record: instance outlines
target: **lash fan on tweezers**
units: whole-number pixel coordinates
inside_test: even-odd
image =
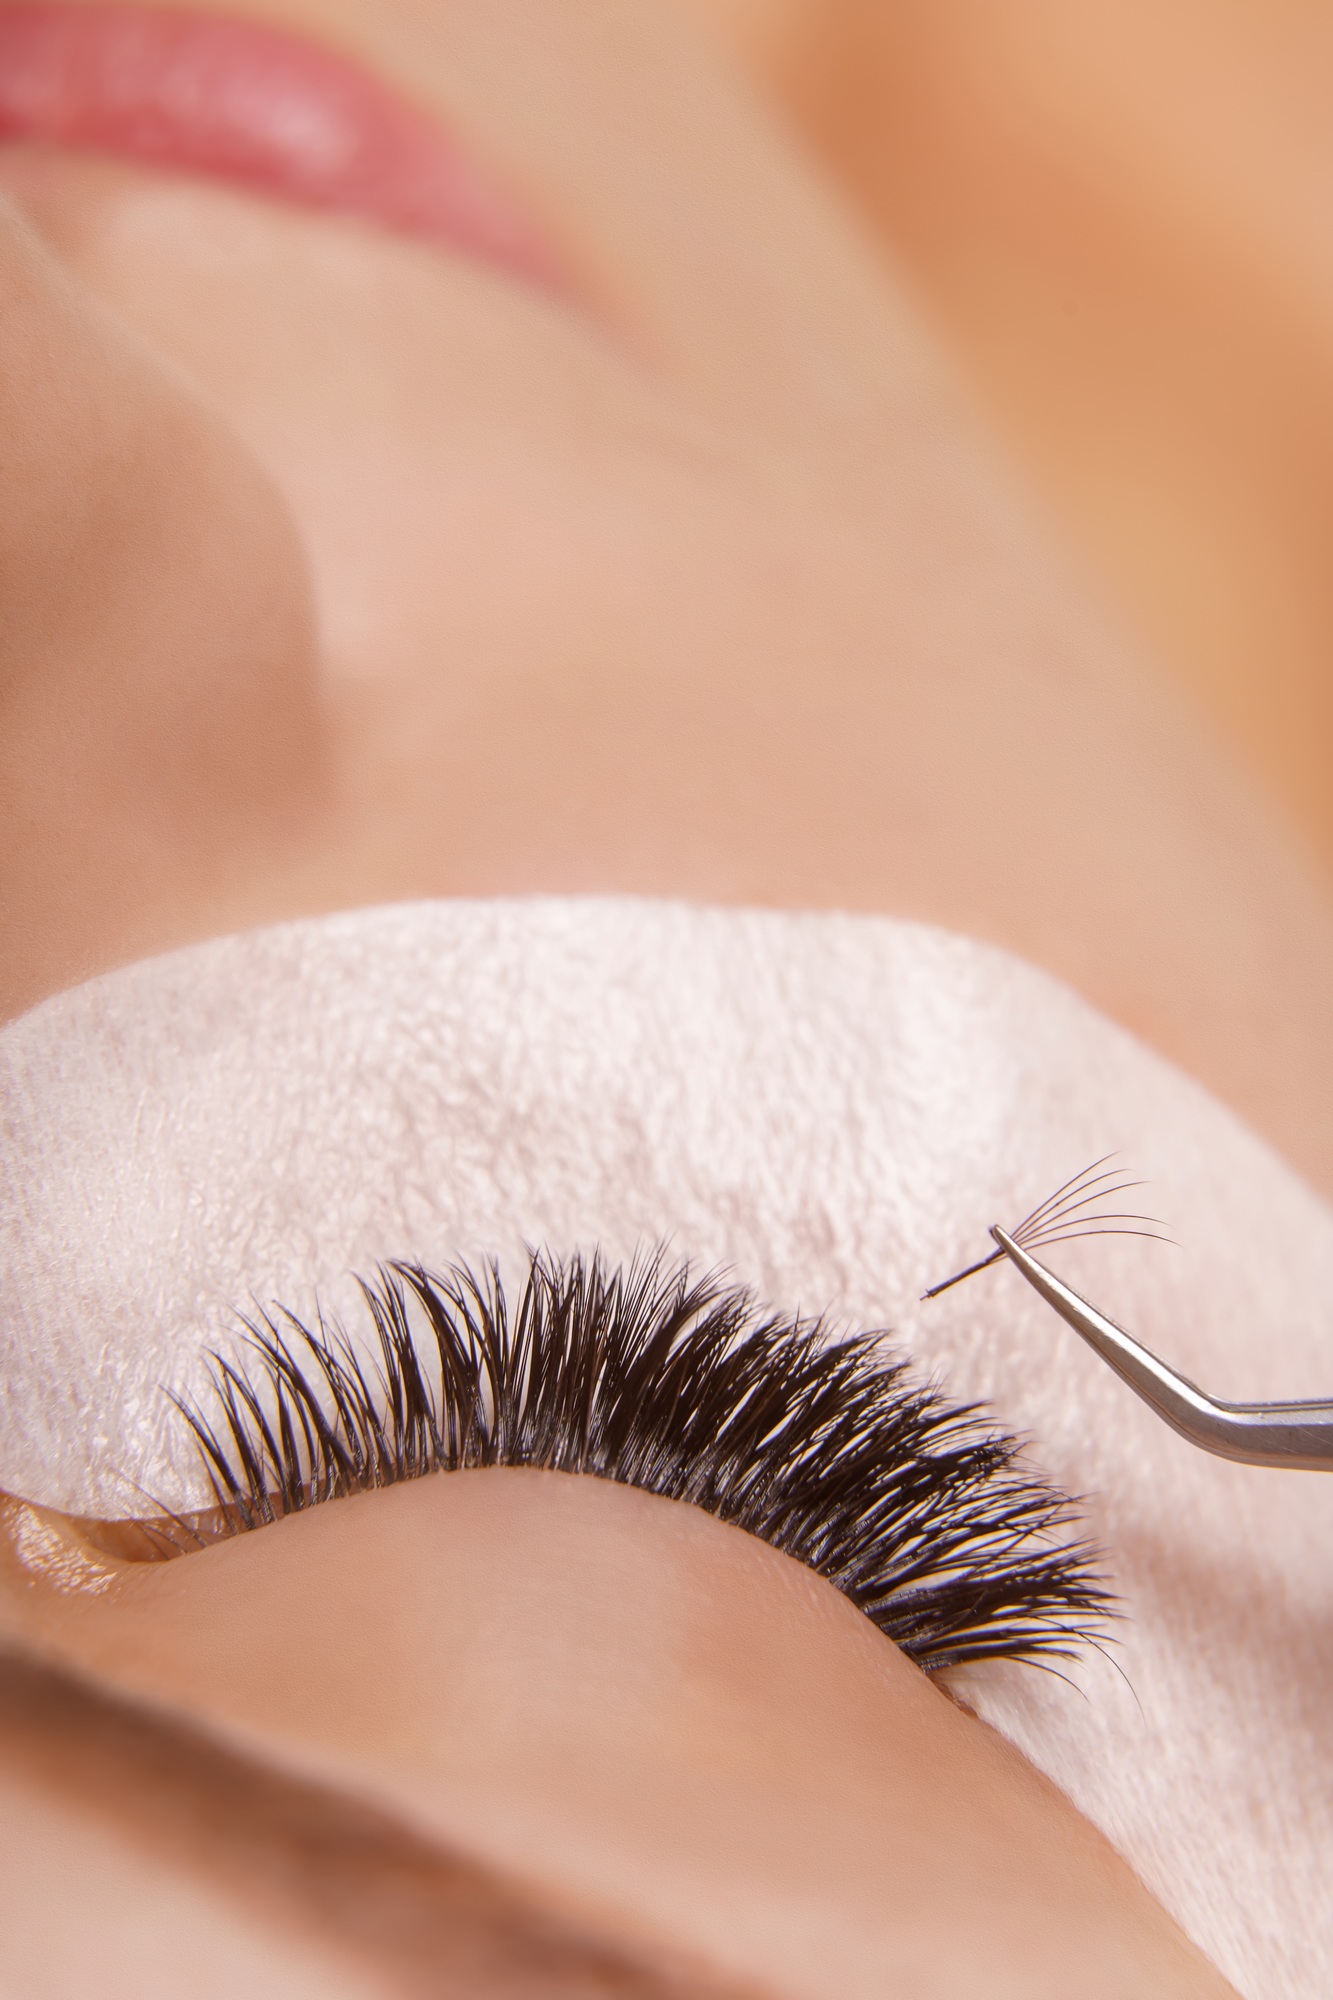
[[[878,1334],[831,1340],[820,1322],[761,1315],[746,1292],[650,1257],[611,1271],[598,1258],[534,1256],[512,1310],[497,1270],[431,1272],[396,1263],[362,1286],[372,1337],[368,1351],[322,1320],[312,1330],[287,1313],[249,1322],[246,1361],[210,1357],[215,1414],[177,1397],[205,1461],[217,1505],[215,1533],[240,1533],[334,1499],[442,1471],[517,1465],[596,1476],[699,1506],[801,1561],[834,1584],[928,1672],[991,1656],[1050,1662],[1102,1637],[1112,1604],[1070,1501],[1019,1463],[1019,1443],[910,1377],[904,1359],[886,1354]]]
[[[1147,1184],[1143,1181],[1125,1178],[1110,1163],[1117,1156],[1109,1153],[1068,1181],[1007,1234],[1021,1248],[1029,1251],[1096,1235],[1138,1236],[1161,1242],[1172,1242],[1157,1219],[1145,1214],[1105,1209],[1104,1203]],[[935,1298],[965,1280],[1003,1260],[1008,1252],[1000,1247],[921,1294],[922,1303]]]

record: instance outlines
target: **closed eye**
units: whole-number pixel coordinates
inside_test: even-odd
[[[346,1496],[445,1471],[514,1465],[590,1475],[696,1505],[804,1563],[839,1589],[927,1672],[995,1656],[1038,1661],[1067,1656],[1102,1633],[1111,1602],[1070,1500],[1022,1464],[1018,1441],[919,1381],[876,1333],[831,1339],[822,1322],[762,1313],[746,1291],[651,1255],[614,1270],[600,1259],[535,1254],[512,1301],[494,1267],[479,1276],[461,1265],[435,1276],[416,1264],[392,1264],[362,1286],[368,1325],[356,1331],[279,1312],[251,1322],[241,1354],[212,1356],[210,1396],[177,1404],[199,1447],[217,1505],[208,1515],[146,1524],[152,1553],[171,1556]]]

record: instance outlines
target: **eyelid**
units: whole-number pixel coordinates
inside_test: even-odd
[[[762,1314],[742,1288],[671,1265],[662,1250],[616,1270],[593,1258],[531,1255],[522,1288],[510,1299],[494,1266],[482,1279],[459,1266],[438,1277],[415,1265],[392,1265],[362,1287],[371,1339],[357,1339],[321,1318],[314,1332],[289,1313],[252,1324],[246,1350],[214,1359],[210,1399],[177,1403],[200,1448],[217,1505],[207,1536],[245,1532],[340,1497],[434,1474],[502,1465],[591,1475],[699,1506],[800,1560],[833,1583],[927,1671],[987,1658],[1064,1659],[1103,1633],[1111,1602],[1069,1501],[1020,1464],[1018,1443],[913,1379],[878,1334],[833,1340],[821,1323]],[[206,1544],[196,1525],[161,1521],[148,1530],[164,1551]]]
[[[495,1868],[422,1835],[386,1811],[198,1731],[186,1721],[19,1654],[0,1651],[0,1749],[6,1765],[149,1855],[159,1886],[163,1867],[193,1869],[234,1907],[318,1943],[327,1991],[330,1953],[338,1966],[368,1970],[376,1994],[452,1990],[514,1997],[595,1991],[660,2000],[727,2000],[731,1990],[694,1966],[658,1967],[651,1956],[561,1917]]]

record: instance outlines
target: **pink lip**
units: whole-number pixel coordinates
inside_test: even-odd
[[[514,204],[477,169],[436,120],[347,60],[301,37],[239,20],[148,8],[55,4],[0,6],[0,142],[26,140],[98,152],[229,182],[305,206],[359,218],[463,252],[550,286],[559,284],[554,256]]]

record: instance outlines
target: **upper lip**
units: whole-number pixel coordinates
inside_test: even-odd
[[[520,205],[460,145],[439,120],[349,59],[303,36],[224,16],[142,7],[61,4],[0,6],[0,140],[27,140],[106,153],[239,184],[300,204],[356,217],[469,254],[548,285],[558,282],[556,258]]]

